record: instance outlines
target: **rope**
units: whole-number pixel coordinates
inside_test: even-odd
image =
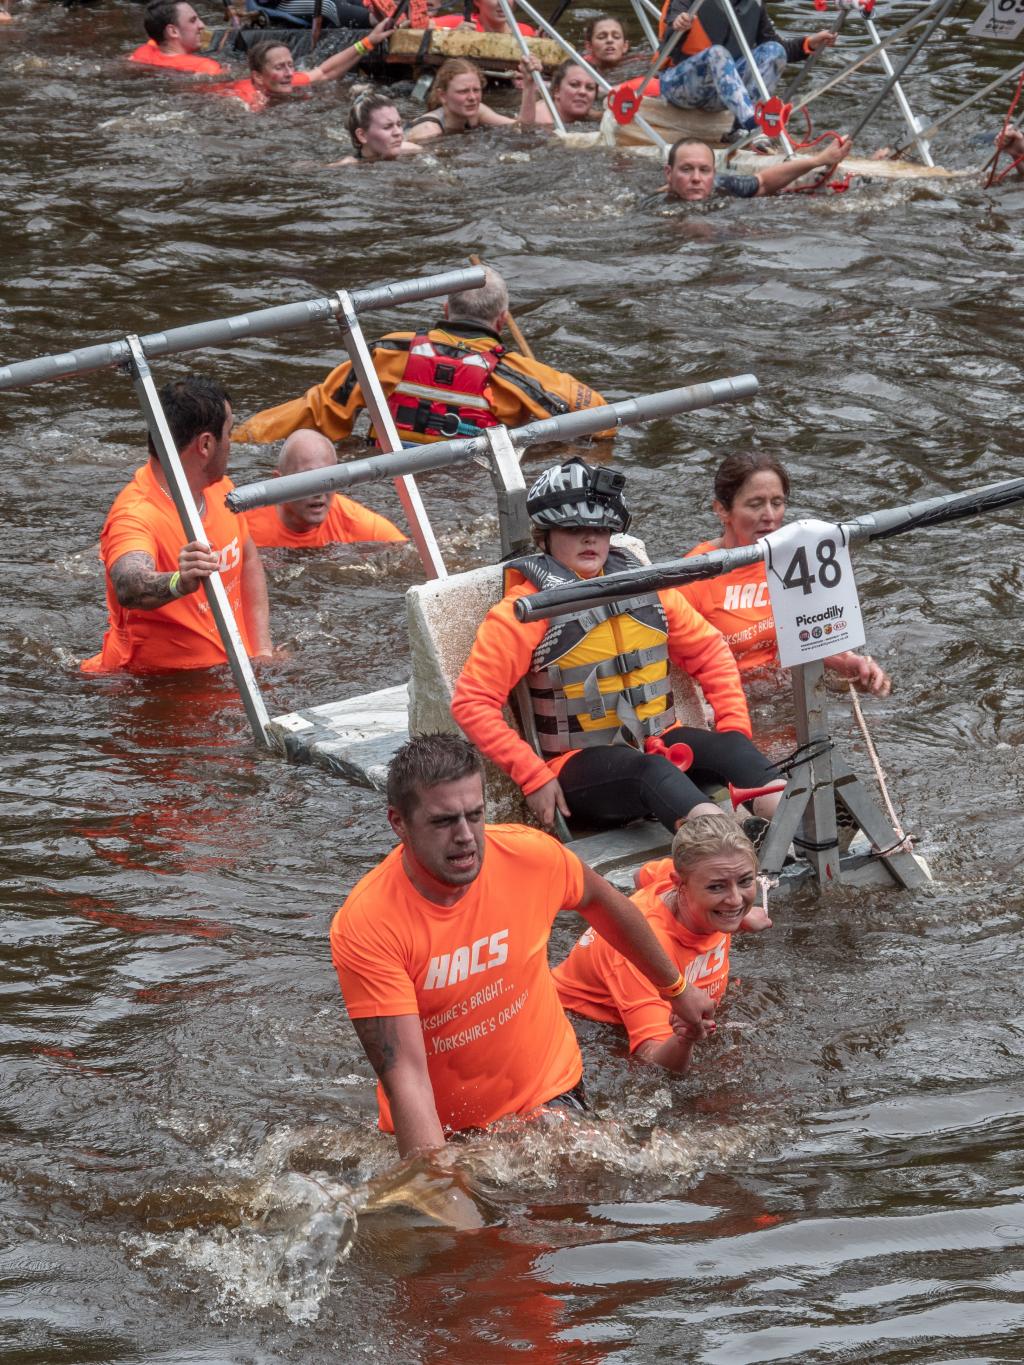
[[[769,890],[778,886],[780,881],[776,878],[772,878],[764,874],[759,874],[756,880],[761,892],[761,907],[767,917],[768,913],[768,904]]]
[[[1024,154],[1014,161],[997,177],[996,172],[1002,148],[1001,144],[1011,124],[1013,115],[1020,100],[1024,84],[1024,70],[1022,70],[1016,89],[1008,108],[997,144],[995,153],[990,164],[991,168],[988,179],[985,184],[986,189],[1003,183],[1007,176],[1024,161]]]
[[[818,179],[809,185],[794,185],[786,187],[781,193],[813,193],[826,186],[838,192],[848,189],[852,177],[848,174],[841,180],[832,181],[838,172],[840,163],[830,167],[823,167]],[[837,142],[842,141],[842,134],[834,130],[827,130],[813,137],[813,124],[805,108],[803,112],[807,121],[807,136],[805,140],[791,143],[795,151],[812,148],[822,142],[831,139]]]
[[[898,842],[884,852],[888,854],[897,851],[912,852],[912,840],[905,832],[889,795],[883,770],[876,750],[868,730],[854,685],[850,682],[848,686],[853,710],[870,758],[881,795]]]

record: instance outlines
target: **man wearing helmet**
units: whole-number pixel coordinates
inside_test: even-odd
[[[387,335],[373,348],[371,357],[403,443],[423,443],[475,433],[492,425],[519,426],[529,421],[603,405],[602,396],[571,376],[504,348],[499,338],[508,318],[508,288],[499,273],[487,267],[483,287],[450,295],[445,306],[445,319],[425,333],[401,332]],[[281,439],[300,428],[315,428],[336,442],[348,437],[365,400],[351,363],[347,361],[301,397],[255,414],[234,431],[233,440],[265,443]]]
[[[652,815],[671,831],[689,816],[716,812],[697,782],[762,787],[774,781],[773,767],[752,743],[749,716],[736,664],[720,633],[703,620],[675,590],[668,589],[547,621],[520,623],[514,615],[515,599],[538,590],[639,565],[627,550],[610,547],[612,531],[626,531],[631,520],[622,492],[625,476],[575,459],[545,471],[530,489],[527,500],[537,552],[507,565],[505,597],[484,618],[451,702],[453,717],[473,743],[519,785],[533,814],[549,828],[558,811],[589,828],[607,827]],[[716,719],[714,731],[676,725],[668,670],[670,661],[698,681]],[[517,683],[526,679],[541,751],[539,755],[506,723],[502,711]],[[644,752],[646,740],[688,744],[695,757],[688,773],[663,755]],[[778,801],[777,794],[756,798],[756,814],[769,817]]]

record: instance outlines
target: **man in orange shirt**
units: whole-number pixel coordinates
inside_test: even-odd
[[[105,565],[109,623],[100,653],[82,662],[83,672],[125,671],[144,673],[216,666],[226,662],[226,654],[204,594],[197,592],[202,582],[218,571],[249,655],[268,656],[272,653],[266,584],[258,550],[251,538],[245,517],[230,513],[224,502],[233,485],[226,475],[233,416],[228,395],[219,384],[194,375],[167,385],[159,396],[208,540],[182,543],[184,533],[151,439],[149,459],[117,497],[103,527],[99,551]]]
[[[226,69],[216,60],[198,55],[202,40],[203,22],[191,4],[184,0],[152,0],[145,10],[144,27],[149,40],[131,53],[128,60],[142,65],[200,75],[224,75]]]
[[[392,522],[355,501],[335,493],[323,492],[304,498],[255,509],[245,514],[251,534],[258,547],[315,548],[334,543],[369,542],[404,542],[407,538]],[[338,463],[334,444],[318,432],[301,428],[284,442],[274,476],[288,475],[328,468]]]
[[[500,424],[513,427],[532,420],[603,405],[601,395],[573,377],[514,351],[507,351],[499,339],[510,314],[507,284],[497,272],[486,266],[484,286],[448,296],[444,319],[424,333],[390,333],[375,344],[370,355],[403,442],[425,443],[475,433],[476,429]],[[365,400],[351,362],[347,360],[303,396],[254,414],[236,429],[234,440],[267,443],[280,439],[302,427],[315,428],[336,442],[348,437]]]
[[[485,826],[482,761],[477,751],[459,735],[426,735],[411,740],[393,757],[388,776],[388,819],[401,843],[353,889],[331,924],[331,950],[349,1015],[379,1082],[380,1128],[395,1134],[401,1156],[441,1147],[452,1132],[485,1127],[503,1117],[555,1103],[581,1109],[582,1061],[574,1033],[559,1003],[546,956],[550,927],[560,909],[575,909],[620,952],[647,975],[685,1029],[700,1038],[713,1028],[713,1007],[700,990],[688,987],[635,906],[560,844],[542,832],[519,825]]]

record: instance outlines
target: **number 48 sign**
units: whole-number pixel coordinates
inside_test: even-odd
[[[863,645],[865,639],[861,611],[845,535],[841,527],[820,521],[807,519],[795,521],[764,538],[768,587],[776,628],[780,663],[788,668]]]

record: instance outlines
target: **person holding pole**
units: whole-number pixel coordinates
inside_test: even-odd
[[[415,444],[474,434],[490,425],[518,426],[530,421],[603,405],[604,398],[577,379],[503,346],[500,335],[508,321],[509,301],[506,283],[496,271],[486,266],[484,286],[451,294],[445,306],[445,317],[427,331],[390,333],[376,344],[371,355],[402,441]],[[232,439],[262,443],[278,440],[303,427],[318,430],[334,442],[349,436],[359,411],[366,405],[350,360],[345,362],[301,397],[254,414],[235,431]]]
[[[683,585],[677,590],[698,613],[721,632],[744,678],[759,669],[779,668],[775,623],[769,598],[765,564],[761,561],[716,577]],[[790,478],[784,466],[769,452],[733,453],[722,462],[715,475],[712,508],[723,529],[720,538],[700,543],[687,553],[687,557],[749,545],[782,527],[790,491]],[[827,670],[861,691],[883,696],[891,692],[891,679],[875,659],[848,649],[823,660]]]
[[[219,666],[228,660],[204,594],[199,590],[204,581],[219,572],[249,656],[269,657],[272,653],[266,583],[258,549],[251,538],[245,516],[231,513],[223,503],[233,484],[226,476],[233,418],[228,394],[217,382],[193,375],[165,386],[159,398],[208,539],[182,544],[183,530],[151,438],[149,459],[114,501],[101,533],[100,554],[106,569],[106,588],[109,622],[100,653],[82,661],[81,671],[150,673]]]
[[[697,16],[690,15],[698,0],[667,0],[663,11],[662,36],[671,31],[683,34],[683,42],[674,49],[660,78],[662,97],[678,107],[714,111],[731,110],[735,121],[727,140],[737,140],[758,128],[754,105],[760,96],[755,76],[741,50],[725,8],[731,0],[704,0]],[[827,28],[802,37],[782,38],[777,32],[761,0],[739,0],[732,8],[753,55],[754,62],[769,92],[778,84],[787,63],[804,61],[814,52],[835,42],[835,33]]]
[[[598,84],[586,70],[571,60],[566,60],[553,72],[548,90],[550,102],[563,125],[600,117],[600,112],[593,109],[598,95]],[[539,74],[541,63],[533,57],[520,65],[525,74],[520,119],[524,126],[556,126],[548,101],[538,104],[535,82],[525,78],[527,74]]]
[[[526,503],[538,552],[506,564],[506,596],[485,615],[455,688],[450,713],[465,735],[521,788],[529,809],[549,829],[559,814],[587,829],[615,827],[634,819],[654,817],[672,832],[686,819],[718,811],[697,782],[765,789],[777,780],[773,766],[752,743],[750,720],[736,665],[722,637],[673,590],[644,594],[625,602],[525,624],[515,616],[515,602],[524,594],[637,566],[636,557],[610,544],[612,531],[625,532],[631,520],[622,492],[624,475],[574,459],[546,470],[529,489]],[[670,661],[698,682],[715,717],[715,730],[678,725],[668,671]],[[503,713],[513,693],[531,710],[539,753],[509,725]],[[768,819],[778,803],[778,791],[755,798],[754,814]]]
[[[712,1004],[672,961],[637,907],[552,837],[523,825],[486,825],[483,768],[479,753],[459,735],[436,734],[414,737],[391,759],[387,782],[388,820],[400,844],[353,888],[330,926],[331,952],[349,1017],[378,1078],[379,1128],[394,1135],[401,1158],[436,1150],[457,1132],[484,1128],[509,1115],[527,1116],[545,1107],[585,1111],[580,1050],[558,998],[548,962],[548,938],[557,913],[574,909],[648,981],[686,1038],[701,1039],[714,1029]]]

